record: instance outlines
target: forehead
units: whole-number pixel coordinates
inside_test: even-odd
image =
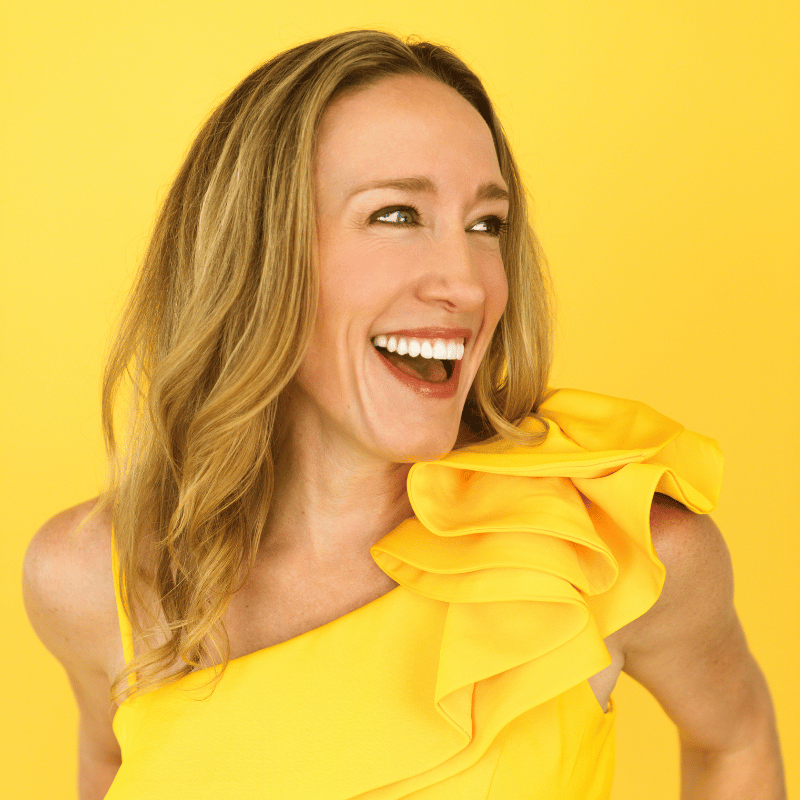
[[[405,175],[437,175],[443,180],[470,179],[477,184],[488,181],[503,182],[490,130],[478,111],[456,91],[440,82],[419,75],[400,75],[386,78],[373,85],[338,98],[324,111],[317,140],[316,167],[318,184],[332,184],[343,189],[355,182]]]

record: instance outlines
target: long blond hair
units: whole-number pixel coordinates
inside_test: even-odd
[[[103,424],[110,464],[109,482],[100,507],[111,508],[123,599],[137,642],[160,630],[162,643],[140,652],[117,677],[111,692],[116,701],[163,685],[213,662],[217,681],[230,658],[229,643],[221,618],[254,561],[272,500],[277,400],[301,364],[314,324],[318,290],[314,258],[315,225],[313,179],[314,142],[322,114],[334,98],[396,74],[426,75],[455,89],[477,109],[491,130],[502,174],[511,192],[508,228],[501,241],[510,299],[472,386],[463,417],[478,439],[496,435],[528,445],[539,439],[518,429],[518,423],[537,409],[545,391],[551,356],[550,291],[543,257],[528,222],[525,195],[505,136],[481,81],[450,50],[422,41],[405,41],[385,32],[362,30],[337,34],[284,51],[249,75],[211,115],[194,142],[163,205],[108,360],[103,385]],[[131,391],[124,448],[116,445],[113,406],[125,383]],[[155,609],[146,597],[159,599]]]

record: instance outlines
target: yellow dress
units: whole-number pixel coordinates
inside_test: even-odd
[[[123,759],[107,800],[247,800],[254,798],[469,800],[599,800],[610,796],[614,755],[614,707],[602,711],[586,679],[611,663],[603,638],[647,611],[660,594],[664,573],[651,544],[648,515],[654,492],[668,494],[698,514],[712,511],[718,496],[722,458],[716,442],[686,429],[641,403],[565,388],[552,395],[539,410],[549,426],[546,441],[532,448],[495,442],[455,451],[439,461],[414,464],[408,475],[408,494],[415,514],[370,548],[375,562],[400,585],[380,598],[325,625],[277,645],[234,659],[211,696],[202,687],[211,673],[204,670],[122,704],[113,720]],[[131,658],[130,628],[119,605],[126,657]],[[541,431],[541,423],[530,417],[522,427]]]

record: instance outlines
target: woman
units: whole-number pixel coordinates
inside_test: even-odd
[[[103,421],[115,471],[106,495],[59,514],[39,531],[26,556],[25,591],[31,622],[70,676],[80,710],[80,798],[252,797],[365,798],[607,798],[611,785],[614,709],[609,696],[622,668],[649,688],[680,728],[685,797],[782,797],[781,766],[769,693],[733,612],[728,552],[708,513],[716,501],[721,460],[715,444],[640,404],[573,390],[547,391],[550,316],[544,264],[527,220],[523,190],[508,145],[480,81],[449,51],[376,32],[353,31],[303,45],[278,56],[245,79],[203,127],[167,199],[107,369]],[[130,368],[133,404],[125,454],[118,458],[111,417],[115,395]]]

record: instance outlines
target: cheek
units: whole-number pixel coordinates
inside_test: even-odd
[[[324,326],[326,322],[349,315],[352,309],[359,304],[359,298],[368,283],[366,265],[357,252],[342,246],[342,242],[321,250],[318,263],[319,285],[319,304],[317,324]]]
[[[319,260],[320,298],[330,305],[339,307],[364,305],[397,290],[397,276],[408,275],[409,254],[405,250],[398,252],[397,248],[390,247],[387,242],[364,242],[361,233],[357,231],[356,235],[347,234],[332,242],[321,252]]]
[[[379,313],[396,290],[396,284],[391,277],[398,271],[364,247],[342,247],[329,248],[319,262],[319,299],[314,331],[312,335],[311,348],[319,352],[319,359],[325,362],[329,372],[335,365],[352,358],[352,349],[366,334],[374,317]]]

